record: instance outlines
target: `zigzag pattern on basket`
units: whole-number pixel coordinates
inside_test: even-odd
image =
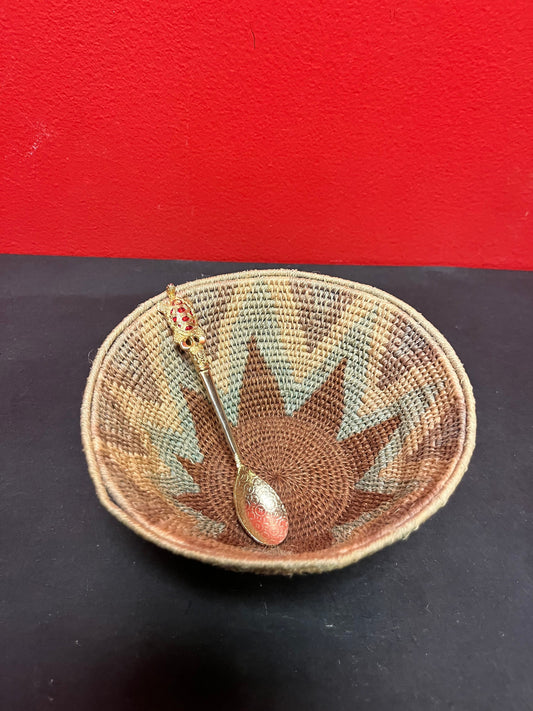
[[[275,550],[258,546],[240,529],[231,497],[235,466],[188,357],[177,351],[155,305],[124,330],[107,356],[98,399],[97,454],[116,502],[167,537],[192,539],[204,552],[227,546],[267,558],[301,555],[353,545],[363,545],[380,527],[393,527],[444,481],[463,451],[466,416],[464,396],[441,349],[399,308],[372,292],[288,272],[209,280],[197,288],[189,284],[186,293],[206,331],[213,374],[246,462],[278,491],[287,508],[291,523],[288,539]]]

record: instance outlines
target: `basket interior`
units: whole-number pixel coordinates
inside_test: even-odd
[[[291,522],[286,541],[272,549],[253,542],[238,523],[231,498],[236,467],[189,357],[176,349],[157,302],[145,305],[123,323],[105,347],[94,380],[89,424],[97,474],[114,505],[120,507],[128,524],[180,553],[214,560],[222,559],[246,566],[258,561],[278,563],[333,559],[355,549],[364,553],[383,534],[401,530],[447,488],[464,453],[468,408],[460,378],[436,334],[413,311],[379,291],[358,285],[301,273],[275,271],[212,278],[180,287],[179,292],[190,300],[206,333],[213,375],[245,462],[280,493]]]

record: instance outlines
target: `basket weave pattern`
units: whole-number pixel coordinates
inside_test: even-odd
[[[82,409],[82,429],[90,470],[102,502],[119,518],[142,535],[175,552],[233,568],[277,573],[316,572],[346,565],[406,535],[447,500],[465,470],[473,448],[475,424],[474,404],[470,386],[459,361],[443,337],[410,307],[374,288],[322,276],[286,270],[270,270],[209,278],[178,287],[178,293],[190,299],[206,333],[213,374],[245,462],[277,490],[287,509],[291,525],[286,541],[276,548],[265,548],[248,537],[237,522],[232,499],[235,464],[188,356],[176,350],[158,304],[164,293],[139,307],[107,338],[93,366]]]

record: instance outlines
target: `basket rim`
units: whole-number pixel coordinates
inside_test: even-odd
[[[103,364],[113,345],[129,326],[166,296],[163,292],[141,303],[110,332],[100,347],[91,367],[84,392],[81,410],[81,427],[82,443],[91,477],[100,503],[116,518],[140,536],[174,553],[229,569],[262,573],[292,575],[296,573],[310,573],[325,572],[347,566],[399,540],[406,538],[424,522],[445,505],[466,471],[475,446],[476,424],[475,400],[471,383],[457,354],[442,333],[418,311],[400,299],[376,287],[342,278],[295,269],[273,269],[248,270],[196,279],[179,285],[179,291],[200,290],[209,284],[260,278],[300,278],[370,294],[389,303],[404,313],[426,332],[434,344],[440,348],[457,380],[457,384],[464,397],[466,416],[462,451],[452,462],[449,472],[429,500],[423,500],[415,510],[411,509],[400,522],[386,527],[384,531],[362,545],[345,545],[328,554],[328,548],[323,551],[324,555],[306,559],[302,553],[296,558],[264,558],[259,552],[256,558],[243,559],[233,555],[210,554],[198,550],[187,540],[168,537],[148,526],[144,521],[115,503],[106,485],[97,461],[91,424],[93,419],[96,387]]]

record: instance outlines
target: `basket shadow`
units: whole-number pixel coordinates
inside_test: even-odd
[[[387,569],[394,559],[394,552],[387,548],[346,567],[317,574],[296,574],[292,576],[271,574],[259,574],[251,572],[231,570],[174,554],[136,536],[131,536],[130,544],[135,547],[135,556],[144,560],[147,567],[157,568],[156,576],[172,578],[181,585],[185,584],[195,591],[200,591],[203,599],[237,598],[246,597],[252,599],[267,596],[283,598],[287,594],[302,600],[306,598],[319,598],[334,589],[346,586],[351,587],[359,581],[373,579],[374,584],[378,584],[382,577],[387,575]]]

